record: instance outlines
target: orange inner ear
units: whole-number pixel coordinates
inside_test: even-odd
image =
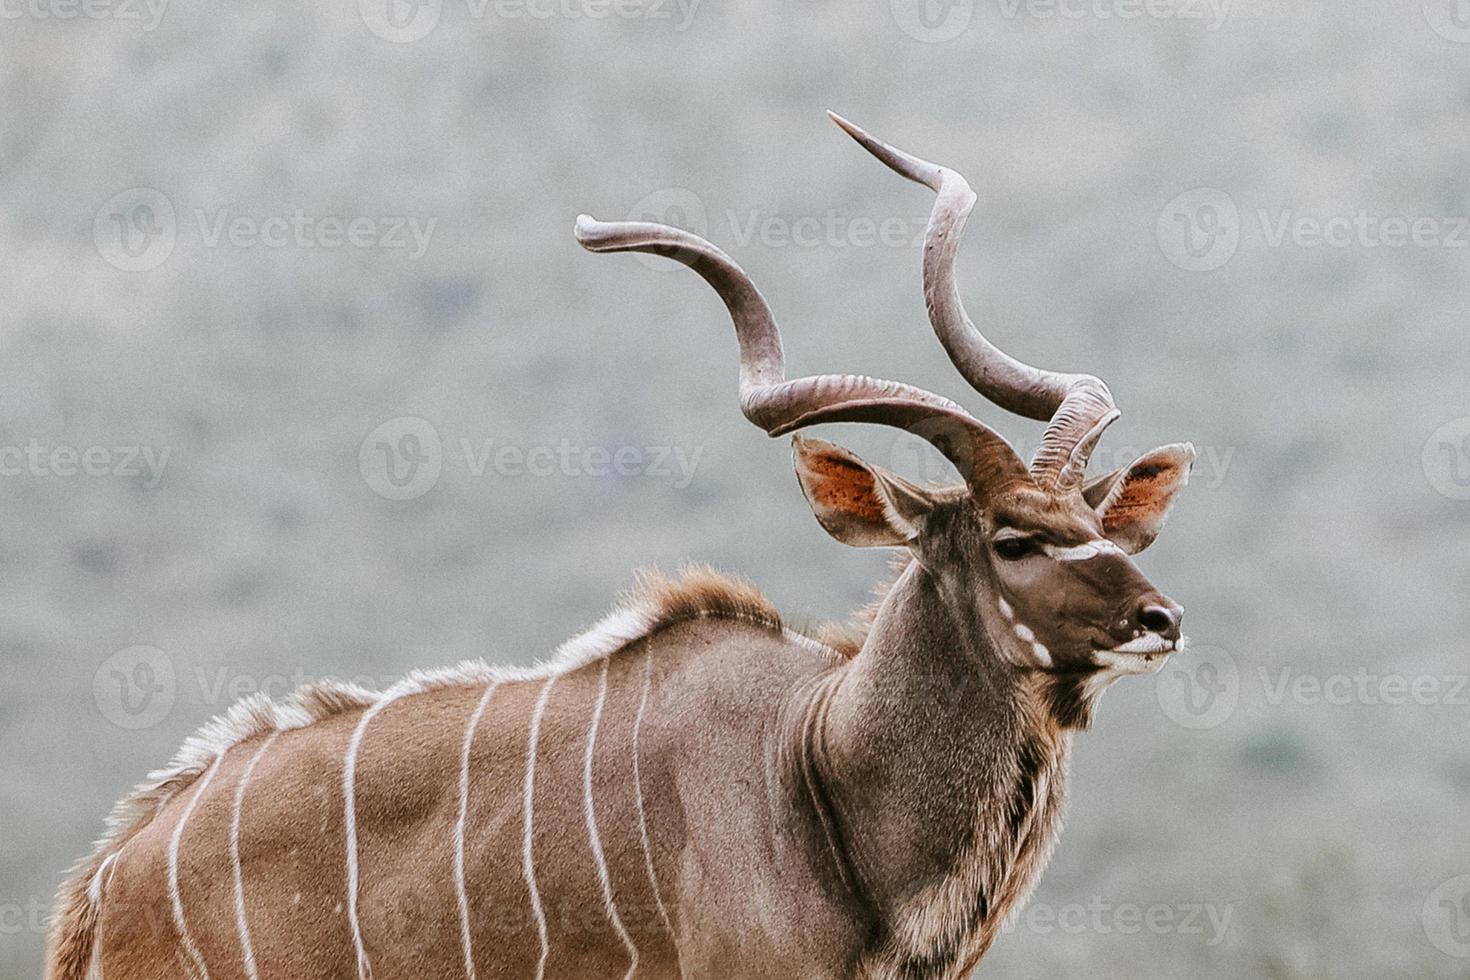
[[[1154,517],[1161,508],[1167,505],[1176,467],[1150,462],[1133,469],[1126,475],[1122,489],[1103,515],[1104,533],[1109,533]]]
[[[882,506],[872,472],[852,460],[838,455],[823,453],[818,458],[808,461],[808,472],[818,478],[811,485],[813,504],[824,509],[842,513],[854,519],[875,524],[885,522]]]

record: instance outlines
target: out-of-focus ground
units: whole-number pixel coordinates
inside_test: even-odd
[[[661,5],[526,7],[457,1],[385,11],[351,3],[186,4],[58,20],[59,0],[38,0],[0,21],[0,896],[0,976],[38,976],[44,909],[64,869],[90,846],[112,801],[238,695],[331,674],[386,682],[411,667],[478,657],[529,663],[597,616],[638,566],[700,560],[752,577],[797,623],[839,616],[865,601],[885,558],[831,543],[801,501],[784,443],[767,440],[738,415],[732,333],[715,297],[690,273],[581,252],[570,235],[574,215],[661,217],[703,229],[748,268],[782,318],[793,372],[864,370],[955,394],[1028,447],[1040,430],[968,397],[925,324],[915,239],[931,200],[862,153],[823,118],[830,105],[898,144],[967,172],[981,197],[960,262],[970,312],[1000,345],[1033,362],[1104,376],[1126,412],[1095,458],[1111,466],[1161,442],[1194,440],[1202,460],[1144,571],[1185,605],[1196,651],[1159,676],[1119,683],[1077,749],[1069,827],[1031,906],[982,964],[978,977],[1470,978],[1470,657],[1470,431],[1466,350],[1470,255],[1470,22],[1448,2],[1244,4],[1092,2],[1049,17],[1045,0]],[[912,476],[944,475],[913,443],[858,429],[828,435]],[[380,443],[397,453],[402,487],[387,479]],[[622,449],[623,472],[588,473]]]

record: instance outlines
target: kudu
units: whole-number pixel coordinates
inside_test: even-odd
[[[959,469],[963,486],[924,488],[833,445],[797,438],[794,455],[799,482],[820,524],[844,544],[904,549],[905,565],[855,639],[821,639],[792,632],[753,588],[697,569],[678,579],[647,577],[613,614],[541,667],[520,672],[475,664],[412,676],[381,694],[342,684],[312,685],[284,703],[247,699],[187,742],[176,760],[118,806],[109,835],[63,887],[51,937],[49,978],[504,978],[958,978],[975,965],[1039,877],[1058,831],[1072,731],[1088,726],[1099,694],[1120,675],[1152,672],[1180,643],[1181,608],[1155,590],[1128,558],[1152,542],[1195,456],[1187,444],[1162,448],[1111,474],[1085,479],[1089,455],[1118,410],[1098,378],[1033,369],[996,349],[969,322],[956,291],[953,262],[975,195],[960,175],[897,150],[834,117],[864,147],[898,173],[937,192],[922,255],[930,322],[961,375],[997,406],[1050,424],[1029,467],[998,434],[949,400],[904,384],[842,374],[785,380],[780,338],[767,304],[735,262],[708,242],[673,227],[577,219],[577,237],[588,250],[657,252],[692,267],[728,305],[739,341],[743,414],[773,436],[825,422],[872,422],[919,433]]]

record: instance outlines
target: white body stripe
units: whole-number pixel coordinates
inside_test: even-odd
[[[88,980],[103,980],[102,954],[103,950],[103,926],[101,918],[100,907],[107,880],[110,880],[110,871],[120,852],[114,852],[104,859],[89,885],[88,898],[92,905],[99,910],[97,924],[95,928],[90,960],[87,976]]]
[[[364,711],[350,739],[346,753],[343,772],[344,818],[346,845],[347,913],[355,951],[358,980],[371,980],[371,966],[366,954],[358,916],[359,873],[355,799],[355,781],[357,756],[366,728],[376,714],[401,695],[391,690]]]
[[[536,756],[542,718],[553,686],[559,675],[553,675],[545,681],[534,709],[530,727],[527,767],[524,783],[523,806],[523,871],[528,888],[541,947],[536,974],[536,980],[544,980],[546,963],[549,955],[549,939],[547,923],[536,882],[534,863],[534,824],[533,817]]]
[[[466,888],[465,865],[465,839],[470,787],[470,757],[474,735],[480,720],[499,684],[497,680],[487,686],[467,724],[462,746],[459,788],[459,808],[455,834],[454,869],[456,896],[458,904],[466,975],[471,980],[476,979],[470,924],[470,912]]]
[[[241,814],[243,801],[248,784],[258,762],[278,736],[278,732],[267,737],[249,760],[241,775],[234,797],[230,830],[230,858],[232,870],[235,908],[238,933],[241,944],[245,971],[249,980],[259,980],[252,942],[250,938],[243,886],[243,876],[239,850]]]
[[[89,966],[86,976],[86,980],[104,980],[102,957],[103,953],[103,931],[100,921],[94,935]]]
[[[601,666],[599,688],[590,724],[584,763],[584,813],[592,852],[596,863],[606,911],[613,929],[627,950],[631,962],[623,980],[631,980],[637,970],[639,959],[638,949],[626,929],[617,911],[609,871],[596,820],[593,789],[593,771],[596,740],[606,699],[610,659],[603,659]]]
[[[640,743],[641,730],[652,685],[652,655],[650,650],[644,650],[644,674],[640,701],[633,728],[632,745],[635,802],[642,850],[647,875],[654,895],[656,906],[674,947],[677,967],[682,980],[683,974],[677,939],[666,907],[662,897],[652,856],[650,839],[646,816],[641,776]]]
[[[106,857],[99,866],[88,887],[88,899],[93,906],[100,906],[106,877],[119,852],[115,852]]]
[[[186,804],[170,839],[167,864],[168,882],[173,920],[186,953],[198,969],[198,976],[204,980],[208,980],[208,972],[202,955],[187,927],[178,880],[178,854],[184,830],[200,798],[207,789],[224,758],[222,754],[217,756],[200,781],[198,788]]]

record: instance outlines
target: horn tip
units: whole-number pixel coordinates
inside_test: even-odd
[[[871,150],[873,144],[878,143],[871,135],[862,128],[833,110],[828,108],[826,111],[829,119],[851,137],[858,142]]]
[[[937,191],[942,187],[945,171],[936,165],[916,157],[878,139],[856,124],[829,109],[827,114],[838,126],[872,155],[903,177],[925,185]]]
[[[597,250],[598,245],[602,242],[610,228],[609,224],[599,221],[587,213],[582,213],[577,216],[574,227],[574,235],[579,244],[590,250]]]

